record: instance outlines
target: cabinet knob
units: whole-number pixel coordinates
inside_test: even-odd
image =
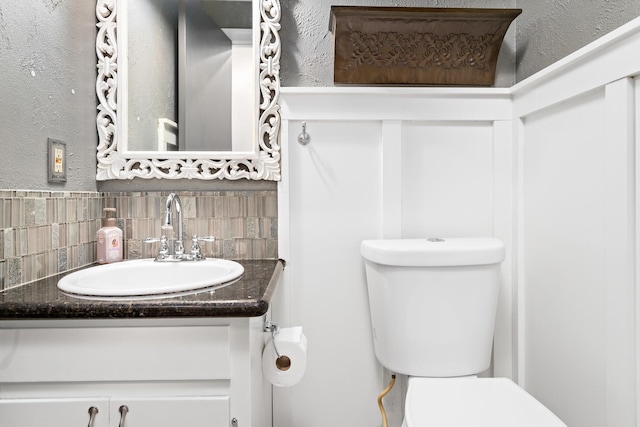
[[[129,410],[129,408],[125,405],[123,405],[119,407],[120,417],[119,427],[124,427],[125,425],[125,418]]]
[[[233,419],[232,417],[231,423],[231,427],[238,427],[238,420],[234,417]]]
[[[93,423],[96,415],[99,411],[98,410],[95,406],[91,406],[88,411],[90,417],[88,425],[88,427],[93,427]]]

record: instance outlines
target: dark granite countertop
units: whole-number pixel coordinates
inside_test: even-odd
[[[117,300],[111,301],[78,299],[58,291],[57,282],[64,274],[58,275],[20,286],[0,291],[0,320],[53,319],[100,319],[123,318],[165,318],[188,317],[250,317],[261,316],[267,312],[274,291],[284,267],[284,260],[237,260],[246,269],[243,275],[236,283],[210,291],[206,290],[191,295],[142,300]]]

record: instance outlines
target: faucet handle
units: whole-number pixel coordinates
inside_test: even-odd
[[[203,241],[204,242],[212,242],[216,239],[212,236],[198,237],[197,235],[193,235],[192,239],[191,248],[190,252],[192,259],[198,260],[202,260],[206,258],[202,254],[199,242]]]
[[[160,249],[156,258],[157,259],[163,259],[169,256],[169,249],[166,236],[162,235],[160,238],[156,237],[148,237],[143,240],[144,243],[151,243],[160,242]]]

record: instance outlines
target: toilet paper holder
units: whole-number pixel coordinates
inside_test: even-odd
[[[278,323],[267,320],[264,325],[264,332],[271,332],[272,336],[273,343],[274,349],[278,358],[282,357],[281,356],[277,348],[275,337],[279,329],[279,327]]]
[[[276,361],[276,365],[279,370],[284,371],[288,370],[291,365],[291,361],[289,357],[285,355],[281,355],[277,348],[276,339],[276,335],[279,330],[279,325],[275,322],[267,320],[264,325],[264,332],[271,332],[272,336],[273,347],[277,357]]]

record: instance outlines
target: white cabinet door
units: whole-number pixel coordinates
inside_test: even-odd
[[[110,401],[110,411],[111,427],[229,427],[230,423],[229,414],[229,396],[206,396],[198,397],[190,396],[188,397],[155,397],[145,398],[133,397],[129,398],[121,397],[115,398]],[[125,411],[121,410],[124,405],[128,409]]]
[[[207,396],[205,397],[172,397],[168,398],[158,397],[141,398],[137,397],[112,399],[104,398],[27,399],[0,399],[0,427],[230,427],[229,410],[229,396]],[[97,409],[92,418],[90,408]],[[125,414],[121,409],[124,405],[127,409]]]
[[[0,426],[5,427],[109,427],[109,400],[105,398],[71,398],[67,399],[0,399]],[[98,409],[92,418],[90,408]]]

